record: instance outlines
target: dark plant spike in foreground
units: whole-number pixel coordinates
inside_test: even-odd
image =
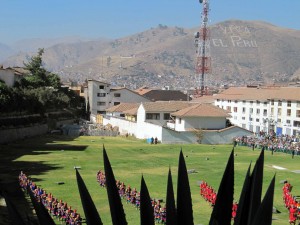
[[[8,195],[4,192],[3,191],[3,196],[5,200],[10,217],[10,218],[12,222],[12,224],[17,225],[25,225],[25,224],[21,216],[17,210],[15,206]]]
[[[263,177],[264,157],[264,151],[262,150],[258,159],[257,160],[252,173],[251,178],[251,183],[250,198],[248,216],[248,225],[252,224],[252,221],[261,203],[262,188],[263,182]]]
[[[188,177],[187,170],[183,154],[181,149],[179,157],[178,173],[177,192],[177,217],[178,225],[192,225],[194,224],[193,220],[193,216],[192,203],[190,187]]]
[[[154,212],[149,194],[148,189],[144,180],[143,175],[141,179],[140,199],[140,219],[141,225],[154,225]]]
[[[173,186],[172,179],[171,170],[169,167],[168,178],[167,188],[166,203],[166,225],[177,225],[177,216],[175,202]]]
[[[232,208],[233,201],[234,185],[234,151],[232,150],[226,167],[219,187],[215,205],[212,212],[210,220],[209,225],[229,225],[231,224]]]
[[[111,165],[109,160],[104,145],[103,148],[103,154],[104,166],[106,178],[106,184],[107,188],[106,188],[109,201],[110,209],[111,213],[112,223],[114,225],[127,225],[127,221],[126,220],[124,211],[120,196],[119,195],[118,189],[116,185],[116,181],[113,172]]]
[[[275,178],[275,174],[271,182],[263,200],[259,208],[258,209],[251,225],[271,225],[272,223],[273,202],[274,194]]]
[[[34,196],[29,186],[27,186],[27,191],[29,194],[33,205],[36,212],[37,218],[38,216],[39,224],[42,225],[55,225],[55,224],[53,220],[42,203],[37,201],[37,200]]]
[[[101,225],[103,224],[97,210],[93,201],[90,195],[82,178],[77,169],[76,170],[76,175],[79,192],[82,204],[86,219],[86,224],[89,225]]]
[[[250,174],[251,164],[250,164],[247,172],[245,178],[243,188],[241,193],[237,211],[236,216],[234,221],[234,225],[243,225],[247,224],[248,218],[249,200],[249,196],[251,184],[251,176]]]

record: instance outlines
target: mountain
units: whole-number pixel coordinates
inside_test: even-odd
[[[187,88],[199,86],[199,76],[195,74],[196,49],[194,42],[194,34],[199,28],[189,29],[160,25],[145,31],[122,38],[113,40],[98,40],[59,44],[46,48],[43,57],[46,68],[57,73],[65,80],[71,79],[78,81],[83,81],[88,78],[106,81],[116,85],[125,85],[132,88],[145,85],[154,87],[171,86],[179,88]],[[300,31],[278,27],[271,24],[259,21],[248,21],[230,20],[210,26],[210,49],[212,73],[206,76],[206,85],[211,86],[226,84],[280,83],[289,81],[300,77]],[[19,65],[33,54],[23,53],[8,58],[3,65]]]
[[[0,43],[0,62],[4,60],[8,57],[14,54],[15,53],[13,49],[9,47],[9,46],[2,43]]]

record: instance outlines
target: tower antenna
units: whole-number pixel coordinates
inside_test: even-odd
[[[207,92],[205,86],[205,79],[206,75],[211,73],[211,67],[210,46],[210,33],[208,27],[209,2],[209,0],[199,0],[199,1],[203,6],[201,17],[201,26],[199,31],[195,33],[195,45],[197,49],[196,54],[197,52],[196,64],[195,69],[197,74],[199,78],[200,87],[195,89],[197,90],[196,97],[202,96],[207,94]]]

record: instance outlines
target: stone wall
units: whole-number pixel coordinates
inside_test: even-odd
[[[46,134],[48,130],[48,128],[47,124],[43,124],[41,125],[37,125],[29,127],[15,128],[9,128],[1,130],[0,131],[0,144],[3,144],[30,137]]]

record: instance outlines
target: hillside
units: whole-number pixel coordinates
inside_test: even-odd
[[[198,86],[194,68],[196,55],[196,49],[194,45],[194,33],[200,28],[189,29],[159,25],[143,32],[115,40],[85,41],[61,44],[57,44],[45,50],[44,59],[46,67],[50,70],[60,74],[63,79],[69,79],[83,81],[87,78],[102,80],[118,85],[126,85],[132,88],[144,85],[161,87],[166,85],[171,86],[188,88]],[[270,24],[258,21],[246,21],[230,20],[210,26],[211,38],[212,75],[207,76],[206,84],[213,86],[227,83],[231,84],[287,82],[300,76],[299,72],[300,64],[300,31],[277,27]],[[21,65],[31,54],[20,53],[4,61],[5,66]]]

